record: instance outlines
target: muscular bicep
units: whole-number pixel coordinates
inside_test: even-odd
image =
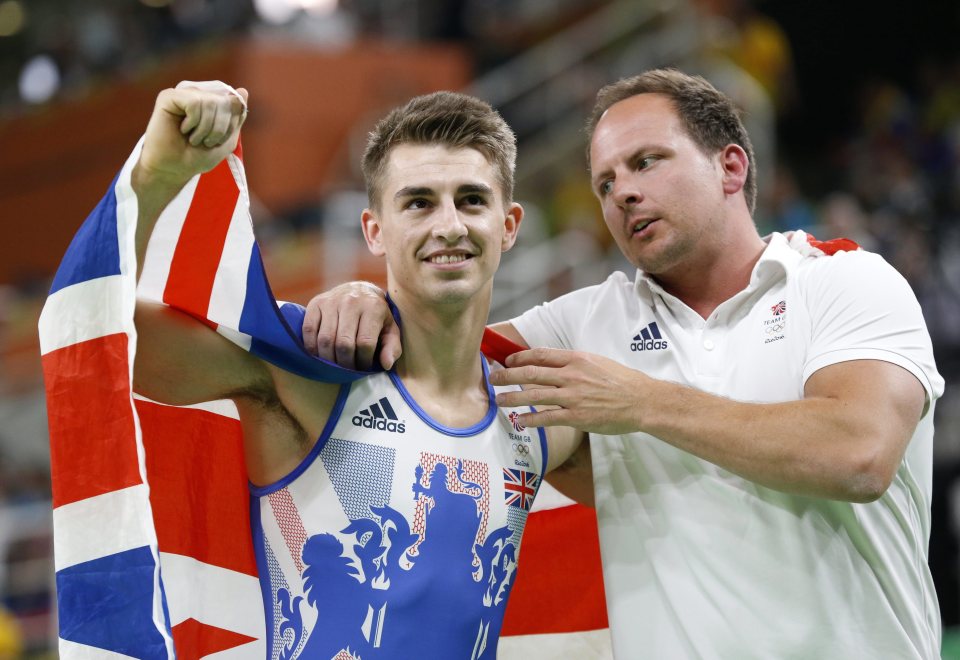
[[[861,452],[864,461],[872,465],[888,484],[893,477],[925,408],[926,394],[923,386],[914,374],[895,364],[877,360],[853,360],[830,365],[813,373],[805,384],[804,397],[830,399],[836,402],[837,418],[835,423],[848,433],[837,436],[855,438],[858,444],[850,449]]]
[[[546,480],[561,493],[577,502],[594,507],[594,496],[592,466],[588,437],[587,433],[568,427],[558,427],[546,428],[548,447],[548,462]]]
[[[576,452],[585,440],[587,434],[582,431],[569,427],[556,426],[546,428],[548,451],[548,459],[547,472],[551,472],[565,464]]]
[[[242,396],[266,397],[273,389],[272,380],[263,363],[245,351],[236,346],[199,321],[163,305],[138,301],[135,316],[138,338],[137,352],[134,364],[134,389],[148,398],[174,405],[186,405],[205,401]]]

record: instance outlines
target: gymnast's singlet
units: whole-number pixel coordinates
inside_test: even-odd
[[[382,373],[343,387],[326,427],[312,451],[290,475],[273,485],[252,489],[252,517],[255,547],[265,605],[268,659],[329,660],[420,658],[440,660],[494,658],[507,600],[514,579],[523,528],[546,465],[546,445],[542,430],[525,429],[517,420],[518,410],[496,408],[493,389],[488,382],[489,410],[484,420],[469,428],[448,428],[431,419],[415,402],[394,373]]]

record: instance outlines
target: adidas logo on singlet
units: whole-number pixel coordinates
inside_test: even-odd
[[[633,339],[633,341],[630,346],[632,351],[638,352],[647,351],[664,350],[668,348],[668,341],[662,337],[656,322],[652,322],[637,335]]]
[[[379,401],[358,412],[352,419],[353,425],[365,428],[398,433],[405,433],[405,424],[398,417],[386,397],[381,397]]]

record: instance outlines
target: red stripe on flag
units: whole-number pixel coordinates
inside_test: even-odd
[[[481,352],[488,358],[496,361],[503,365],[506,363],[506,358],[515,353],[526,350],[524,346],[520,345],[503,335],[487,327],[484,331],[481,344]]]
[[[169,407],[142,401],[136,401],[143,433],[151,500],[160,551],[188,556],[206,563],[255,576],[257,571],[250,529],[249,493],[238,421],[201,410]]]
[[[133,413],[130,396],[127,335],[120,333],[82,342],[47,353],[42,359],[45,382],[51,447],[51,469],[53,488],[53,506],[57,507],[141,483],[138,464]]]
[[[199,622],[191,618],[183,621],[172,628],[172,632],[178,660],[197,660],[211,654],[230,649],[257,640],[248,636]]]
[[[575,632],[602,629],[608,626],[602,575],[596,517],[594,509],[579,504],[531,513],[526,522],[515,583],[510,595],[502,631],[503,636]]]
[[[177,243],[172,260],[163,298],[165,302],[202,320],[206,318],[214,280],[219,265],[231,219],[240,193],[226,160],[213,170],[200,178]]]

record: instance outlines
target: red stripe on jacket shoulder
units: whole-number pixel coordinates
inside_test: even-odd
[[[820,250],[829,256],[842,251],[855,251],[861,248],[856,242],[846,238],[838,238],[825,241],[819,241],[814,236],[807,234],[807,241],[811,246]]]

